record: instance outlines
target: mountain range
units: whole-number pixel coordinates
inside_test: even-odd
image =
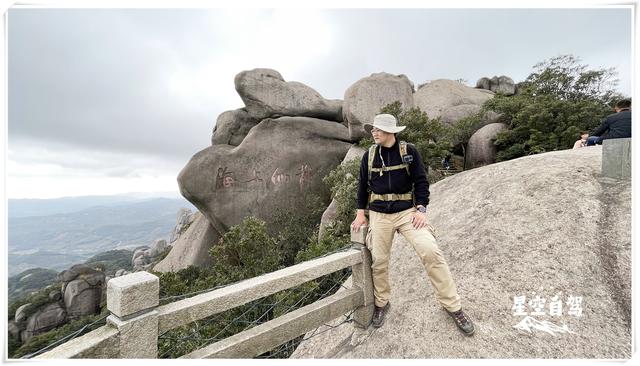
[[[168,239],[175,225],[178,210],[182,208],[195,209],[190,203],[182,198],[150,197],[143,197],[132,195],[79,197],[48,200],[9,200],[8,235],[8,264],[10,276],[30,268],[38,267],[59,270],[67,268],[72,264],[81,262],[98,253],[116,249],[133,249],[140,246],[150,245],[157,239]]]

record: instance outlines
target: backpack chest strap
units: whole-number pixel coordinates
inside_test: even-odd
[[[403,164],[391,166],[387,166],[379,168],[373,168],[372,166],[371,171],[374,172],[383,172],[401,169],[406,169],[408,168],[408,164],[407,163],[403,163]]]

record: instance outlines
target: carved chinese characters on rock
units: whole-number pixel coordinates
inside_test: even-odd
[[[217,172],[216,181],[216,189],[225,188],[230,188],[234,186],[235,182],[234,175],[233,177],[233,172],[228,171],[228,167],[223,167],[225,168],[219,168]]]
[[[265,181],[262,177],[262,172],[258,170],[254,169],[249,172],[237,174],[231,171],[225,166],[218,169],[216,179],[215,187],[218,191],[233,188],[233,191],[261,188],[266,188]],[[307,189],[311,183],[314,175],[313,169],[307,164],[302,164],[297,167],[295,171],[288,172],[278,166],[271,174],[270,179],[272,185],[276,187],[293,183],[298,185],[301,191]]]
[[[308,165],[304,164],[298,168],[298,173],[295,175],[298,177],[298,181],[299,185],[301,191],[305,189],[311,182],[311,181],[313,174],[312,170]]]

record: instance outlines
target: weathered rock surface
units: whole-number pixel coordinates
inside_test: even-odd
[[[469,169],[494,163],[496,160],[496,148],[493,143],[498,133],[507,129],[507,125],[502,123],[492,123],[481,128],[473,134],[469,140],[467,148],[467,156],[465,169]]]
[[[82,274],[66,284],[63,297],[67,315],[69,319],[78,318],[87,315],[95,314],[99,312],[105,282],[105,274],[96,270],[94,273],[88,273]]]
[[[333,121],[341,121],[342,100],[328,100],[322,97],[318,92],[302,83],[293,81],[286,82],[277,70],[259,68],[242,72],[235,76],[235,86],[236,90],[245,104],[249,117],[254,120],[259,121],[265,118],[285,116],[304,116],[318,118]]]
[[[115,273],[114,277],[117,277],[130,273],[124,269],[118,269]]]
[[[220,236],[226,232],[230,226],[239,224],[247,215],[267,220],[277,208],[296,211],[304,206],[297,203],[307,194],[318,195],[324,203],[329,204],[329,192],[321,179],[340,163],[351,146],[346,127],[339,123],[307,117],[282,117],[277,119],[265,119],[252,129],[240,145],[233,148],[228,145],[214,145],[195,154],[179,174],[178,179],[181,194],[201,211],[216,231],[216,235]]]
[[[83,274],[93,274],[97,271],[89,266],[82,264],[77,264],[72,266],[68,269],[63,271],[58,274],[58,280],[64,282],[68,282]]]
[[[10,335],[11,336],[15,338],[19,338],[20,337],[20,333],[22,330],[16,323],[13,319],[8,322],[7,331]]]
[[[413,83],[404,75],[394,75],[383,72],[370,75],[359,80],[349,87],[345,92],[343,110],[342,110],[344,121],[348,123],[349,129],[349,136],[352,141],[357,141],[369,135],[363,130],[363,124],[372,122],[374,116],[380,113],[381,109],[385,106],[396,101],[400,101],[405,109],[414,107],[413,94]]]
[[[26,327],[21,333],[21,339],[23,343],[27,341],[34,336],[48,331],[55,328],[60,325],[64,324],[67,320],[65,308],[58,302],[48,304],[41,308],[28,319]]]
[[[154,241],[149,250],[149,256],[152,257],[156,257],[162,253],[164,252],[164,250],[168,248],[168,245],[165,239],[159,239]]]
[[[318,237],[319,241],[324,235],[326,231],[326,227],[336,218],[338,205],[337,201],[333,199],[330,204],[327,208],[323,213],[319,229]],[[343,165],[355,159],[361,160],[366,150],[364,148],[354,145],[349,150],[341,163]]]
[[[50,300],[55,301],[61,300],[62,296],[61,292],[58,288],[57,290],[51,291],[48,296]]]
[[[154,266],[153,270],[160,272],[176,272],[191,265],[203,268],[208,268],[213,262],[208,250],[217,243],[220,237],[204,216],[199,211],[192,215],[194,221],[179,238],[174,244],[170,252],[164,259]]]
[[[463,335],[437,302],[423,267],[411,246],[398,234],[394,240],[390,263],[391,298],[392,308],[383,327],[373,331],[372,327],[361,336],[354,334],[354,327],[348,324],[332,329],[321,327],[316,333],[325,332],[302,343],[294,354],[295,358],[631,358],[631,353],[631,188],[630,181],[618,181],[600,177],[602,147],[598,146],[575,150],[566,150],[529,156],[459,173],[432,185],[427,219],[435,228],[440,247],[448,262],[465,310],[476,323],[476,334],[468,339]],[[525,317],[513,315],[514,297],[524,295],[528,301],[534,298],[534,292],[546,299],[545,315],[532,315],[535,319],[566,327],[571,333],[549,333],[536,329],[529,332],[515,328]],[[569,295],[582,297],[581,316],[569,315]],[[559,316],[550,316],[549,303],[557,293],[564,303]],[[525,310],[530,316],[533,309],[526,305]],[[332,324],[343,321],[343,316]]]
[[[32,304],[31,303],[27,303],[17,308],[14,316],[14,320],[19,323],[27,320],[26,311]]]
[[[176,224],[171,234],[169,243],[171,244],[176,241],[181,234],[185,229],[187,227],[192,223],[194,219],[193,214],[190,209],[185,209],[183,208],[178,211],[177,217]]]
[[[493,97],[494,93],[487,90],[472,88],[464,85],[457,81],[445,79],[437,79],[421,86],[414,95],[414,105],[419,108],[431,118],[435,118],[443,116],[446,112],[454,107],[465,105],[473,105],[480,106],[487,100]],[[447,123],[453,123],[459,119],[467,116],[474,111],[473,107],[468,106],[466,107],[461,107],[449,113],[447,117]]]
[[[221,144],[226,144],[236,146],[240,144],[251,128],[255,126],[259,122],[257,119],[250,117],[246,109],[245,108],[233,110],[224,112],[218,116],[212,135],[212,145]]]
[[[508,76],[503,75],[501,76],[494,76],[491,78],[484,77],[478,80],[476,84],[476,88],[490,90],[495,93],[499,93],[507,95],[512,95],[516,94],[516,83]]]

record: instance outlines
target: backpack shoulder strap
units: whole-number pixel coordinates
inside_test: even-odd
[[[409,163],[404,162],[404,158],[407,154],[408,156],[407,149],[407,145],[408,143],[404,141],[400,141],[399,144],[399,149],[400,155],[408,175],[410,176],[410,174]]]
[[[377,146],[375,143],[374,145],[373,145],[369,147],[368,156],[368,178],[369,184],[371,180],[372,168],[374,159]]]
[[[401,157],[404,157],[406,154],[407,156],[407,142],[403,141],[400,141],[399,145],[400,153]]]

